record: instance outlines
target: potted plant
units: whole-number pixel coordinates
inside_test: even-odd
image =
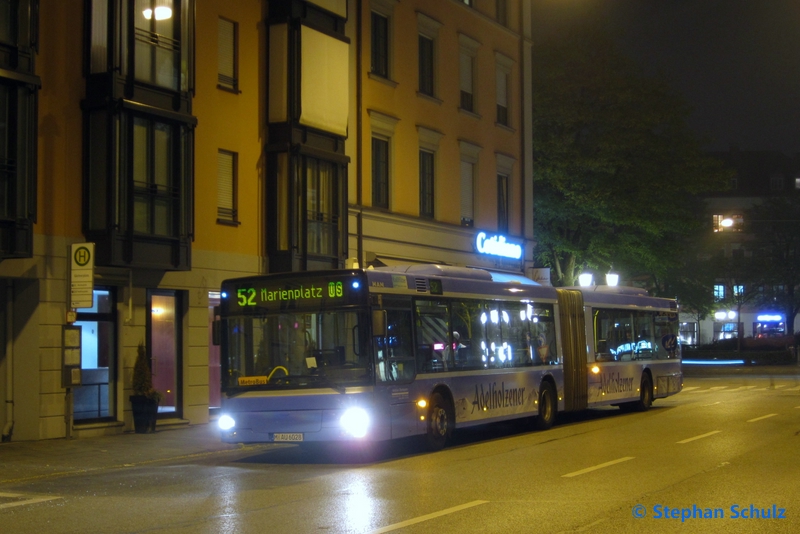
[[[137,348],[137,358],[133,369],[132,386],[133,393],[129,398],[131,403],[134,422],[135,432],[140,433],[155,432],[155,428],[159,402],[162,395],[152,387],[152,373],[144,345],[141,341]]]

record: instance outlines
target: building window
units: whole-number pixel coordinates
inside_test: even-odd
[[[741,232],[743,229],[743,216],[739,214],[725,215],[718,214],[712,216],[713,224],[713,232]]]
[[[720,301],[724,300],[725,296],[725,289],[724,285],[719,284],[715,284],[713,288],[714,294],[714,300],[716,301]]]
[[[238,200],[237,190],[238,182],[238,153],[223,150],[218,150],[218,180],[217,222],[225,224],[238,222],[238,212],[237,208]]]
[[[17,16],[16,12],[17,4],[16,0],[0,0],[0,42],[15,44],[16,42],[16,25],[14,22]]]
[[[133,232],[169,237],[178,235],[175,221],[180,198],[180,191],[177,171],[181,166],[176,156],[178,135],[172,125],[156,120],[135,116],[133,123],[133,152],[132,156],[133,188]]]
[[[460,107],[467,111],[474,112],[473,80],[473,58],[467,54],[461,52],[460,59]]]
[[[418,40],[419,44],[419,92],[429,96],[434,96],[434,79],[433,64],[434,52],[433,48],[434,44],[433,40],[422,35],[420,35]]]
[[[745,288],[744,290],[744,285],[734,285],[732,288],[733,296],[736,298],[740,298],[744,296]]]
[[[508,188],[509,184],[508,175],[502,174],[497,174],[497,200],[498,232],[504,234],[508,232],[509,224],[509,207]]]
[[[307,250],[308,254],[328,256],[336,256],[339,231],[339,223],[336,167],[333,163],[309,157],[305,158],[306,182],[307,240]]]
[[[234,91],[238,91],[238,63],[237,59],[238,45],[238,24],[220,17],[218,24],[218,87]]]
[[[417,12],[418,37],[419,73],[419,93],[432,97],[435,97],[437,91],[436,68],[436,58],[438,38],[438,33],[441,23],[423,13]]]
[[[371,72],[384,78],[389,78],[389,24],[388,17],[387,17],[372,11],[371,19],[372,23],[371,30]]]
[[[496,120],[498,124],[508,126],[508,100],[507,95],[508,75],[499,69],[496,71],[497,109],[497,116]]]
[[[12,121],[12,106],[11,97],[12,91],[10,86],[0,83],[0,220],[13,220],[13,193],[16,174],[16,157],[14,145],[14,137],[11,133],[16,121]]]
[[[419,150],[419,157],[420,217],[434,219],[434,153],[426,150]]]
[[[509,111],[508,107],[509,99],[509,82],[514,60],[500,53],[495,53],[496,61],[496,122],[501,125],[505,126],[509,126]]]
[[[772,176],[770,179],[770,187],[771,191],[778,191],[783,190],[784,185],[784,181],[782,176]]]
[[[460,106],[462,110],[475,113],[477,109],[475,90],[475,63],[479,46],[479,42],[463,34],[459,34],[459,44],[460,48],[459,63]]]
[[[389,141],[378,137],[372,137],[372,203],[374,207],[389,209]]]
[[[174,0],[135,0],[134,14],[135,36],[135,76],[137,80],[174,90],[180,90],[181,50],[181,39],[178,31],[179,25],[178,3]]]
[[[472,143],[462,140],[460,143],[460,154],[461,158],[460,165],[460,205],[461,225],[470,227],[474,226],[475,201],[474,192],[474,186],[479,155],[481,147]]]
[[[496,0],[496,18],[497,22],[504,26],[508,26],[507,11],[507,0]]]
[[[800,177],[796,177],[795,180],[795,188],[796,190],[800,190]]]
[[[474,164],[470,162],[462,160],[460,168],[461,186],[461,225],[471,227],[474,225],[474,196],[473,192],[474,186]]]
[[[679,334],[680,338],[681,344],[690,346],[694,346],[698,344],[698,322],[685,322],[680,324]]]

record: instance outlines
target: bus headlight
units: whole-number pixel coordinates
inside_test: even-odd
[[[235,420],[230,416],[226,414],[221,416],[218,420],[218,425],[221,430],[226,431],[232,429],[235,425]]]
[[[356,438],[362,438],[366,436],[370,421],[367,412],[363,408],[355,407],[351,407],[344,412],[340,419],[340,424],[344,431]]]

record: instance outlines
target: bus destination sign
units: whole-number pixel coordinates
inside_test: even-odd
[[[366,283],[361,276],[339,276],[309,276],[285,278],[279,277],[257,277],[225,281],[222,287],[223,302],[227,304],[228,310],[240,309],[245,310],[311,309],[323,306],[357,304],[366,293]]]

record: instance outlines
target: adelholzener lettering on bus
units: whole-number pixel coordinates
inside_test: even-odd
[[[474,413],[476,409],[480,411],[494,409],[509,407],[520,406],[524,404],[525,396],[525,387],[513,387],[507,390],[503,381],[498,389],[494,382],[484,390],[483,384],[475,386],[475,394],[472,413]]]

